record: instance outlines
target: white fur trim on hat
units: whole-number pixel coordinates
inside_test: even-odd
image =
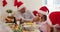
[[[22,1],[24,0],[18,0],[18,2]]]
[[[26,6],[23,4],[17,9],[19,10],[23,8],[24,7]]]
[[[48,11],[46,12],[45,12],[41,10],[36,10],[40,13],[46,15],[48,15]]]
[[[47,23],[52,27],[53,27],[52,23],[49,18],[49,15],[47,15]]]

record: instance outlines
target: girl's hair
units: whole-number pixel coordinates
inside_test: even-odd
[[[42,15],[44,16],[40,19],[44,19],[42,20],[45,21],[47,20],[47,16],[46,15]]]
[[[45,22],[47,20],[47,16],[45,14],[44,16]]]

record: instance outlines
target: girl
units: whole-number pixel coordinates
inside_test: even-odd
[[[50,32],[50,27],[47,22],[46,19],[47,21],[47,16],[40,13],[36,15],[38,16],[35,17],[35,19],[33,19],[37,26],[37,27],[40,31],[41,32]]]

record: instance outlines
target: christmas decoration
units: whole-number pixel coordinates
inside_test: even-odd
[[[21,6],[23,3],[24,2],[20,1],[19,2],[16,0],[14,2],[14,6],[17,6],[17,8]]]
[[[3,7],[5,7],[7,4],[6,0],[3,0],[2,3],[3,3]]]
[[[14,6],[17,6],[17,0],[14,0]]]
[[[13,10],[9,9],[5,12],[10,13],[12,13],[12,11]]]

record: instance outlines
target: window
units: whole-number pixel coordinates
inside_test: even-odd
[[[60,5],[60,0],[53,0],[53,4],[56,5]]]

